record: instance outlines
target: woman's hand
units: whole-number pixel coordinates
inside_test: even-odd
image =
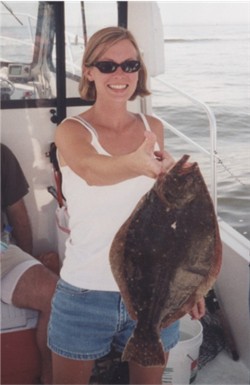
[[[173,167],[175,165],[175,161],[171,154],[165,151],[154,151],[154,154],[156,158],[160,163],[161,161],[161,173],[166,173],[170,171]]]
[[[144,175],[155,178],[162,172],[162,161],[155,153],[156,136],[153,132],[145,131],[144,136],[145,134],[145,139],[139,148],[135,152],[128,155],[132,160],[131,166],[130,168],[135,170],[136,175],[134,176]]]
[[[145,131],[144,136],[145,134],[145,139],[141,146],[132,154],[134,162],[135,168],[133,169],[138,170],[138,175],[145,175],[150,177],[157,178],[160,174],[168,172],[174,166],[175,162],[174,158],[170,154],[165,151],[155,151],[155,145],[157,140],[156,135],[152,132]]]
[[[204,316],[205,314],[205,302],[204,298],[201,298],[193,307],[189,313],[193,320],[198,320]]]

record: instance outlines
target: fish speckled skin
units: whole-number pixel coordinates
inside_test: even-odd
[[[139,202],[131,215],[119,230],[113,241],[110,252],[110,260],[112,271],[120,289],[123,298],[131,317],[138,321],[133,334],[127,344],[123,353],[123,360],[134,361],[143,366],[161,366],[165,365],[164,353],[159,334],[160,329],[167,326],[187,313],[199,299],[205,295],[213,285],[219,272],[221,264],[221,244],[216,216],[214,210],[213,204],[197,163],[186,165],[189,155],[184,155],[176,164],[169,173],[160,176],[153,187]]]

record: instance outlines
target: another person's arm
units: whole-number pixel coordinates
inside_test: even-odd
[[[23,199],[21,199],[11,205],[6,207],[6,214],[8,218],[9,224],[13,227],[12,233],[16,243],[21,249],[30,254],[32,254],[32,232],[30,222],[25,204]]]
[[[32,232],[28,213],[25,205],[24,198],[29,193],[29,186],[18,160],[11,150],[5,145],[1,143],[1,206],[2,212],[6,214],[8,222],[13,227],[12,234],[16,243],[21,249],[30,254],[32,254]]]

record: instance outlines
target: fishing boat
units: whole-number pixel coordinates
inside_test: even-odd
[[[217,170],[218,158],[216,148],[216,119],[210,107],[171,84],[167,84],[160,79],[165,70],[164,61],[164,40],[161,16],[156,2],[135,1],[83,2],[58,2],[32,1],[30,2],[1,2],[1,38],[0,83],[2,143],[6,144],[15,154],[21,164],[30,186],[30,192],[25,199],[33,229],[34,251],[36,255],[50,250],[57,251],[63,260],[64,239],[68,235],[64,225],[58,226],[58,220],[65,219],[63,205],[58,202],[56,172],[53,167],[51,152],[53,147],[55,127],[67,116],[76,115],[89,107],[90,103],[79,98],[78,85],[81,74],[81,59],[87,39],[96,30],[109,25],[120,25],[132,31],[140,46],[149,74],[148,84],[152,91],[152,96],[129,102],[130,111],[154,114],[153,102],[154,98],[153,85],[160,82],[166,91],[171,88],[201,108],[206,115],[210,129],[207,134],[211,144],[209,152],[193,141],[185,134],[164,119],[165,132],[171,132],[180,143],[187,142],[193,146],[192,159],[201,155],[209,160],[209,169],[206,175],[214,205],[217,210]],[[223,265],[215,287],[216,296],[230,331],[232,349],[237,351],[239,358],[236,362],[228,351],[223,350],[210,362],[199,371],[195,380],[195,384],[249,384],[250,356],[249,286],[250,241],[218,216],[221,237],[223,245]],[[19,309],[1,302],[1,384],[36,384],[39,377],[39,354],[35,342],[35,333],[37,313],[30,309]],[[166,98],[166,106],[170,100]]]

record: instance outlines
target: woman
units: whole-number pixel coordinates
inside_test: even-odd
[[[71,234],[66,246],[66,255],[61,272],[61,277],[54,299],[49,331],[49,345],[53,353],[53,367],[54,383],[87,384],[89,380],[95,359],[102,357],[110,351],[112,345],[119,351],[123,350],[135,324],[130,318],[126,310],[109,265],[109,251],[114,235],[130,214],[141,197],[153,186],[155,179],[161,172],[169,170],[174,164],[173,158],[163,150],[163,130],[162,123],[154,117],[132,113],[127,110],[127,102],[138,96],[149,95],[146,85],[146,70],[137,45],[131,33],[121,27],[109,27],[96,32],[88,42],[83,58],[82,67],[82,79],[80,83],[81,98],[94,101],[93,106],[76,117],[67,119],[58,126],[55,138],[63,181],[63,192],[66,197],[70,219]],[[163,367],[143,367],[129,362],[130,384],[161,384]],[[165,349],[167,358],[169,349],[177,343],[179,322],[177,322],[162,331],[161,336]],[[203,314],[205,304],[201,304],[193,310],[193,315],[196,319]]]

